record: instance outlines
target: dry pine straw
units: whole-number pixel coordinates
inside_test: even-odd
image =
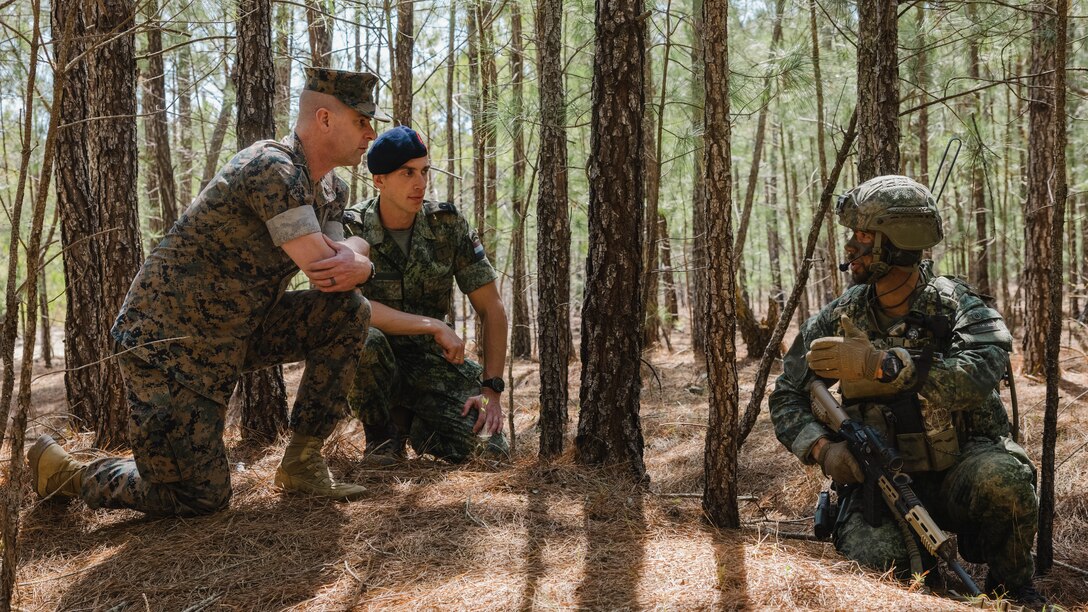
[[[353,421],[343,425],[327,448],[335,472],[371,488],[368,498],[348,505],[280,495],[270,484],[284,441],[268,449],[229,444],[235,494],[229,510],[204,518],[149,520],[129,511],[92,511],[80,502],[38,504],[26,488],[16,606],[26,610],[101,610],[588,609],[967,609],[953,601],[924,594],[885,575],[864,571],[839,556],[830,544],[778,538],[773,530],[809,532],[808,516],[823,479],[816,469],[803,467],[775,441],[765,414],[740,455],[742,511],[748,530],[718,531],[704,525],[698,499],[666,495],[700,492],[706,399],[690,351],[650,353],[660,383],[647,371],[642,413],[652,494],[619,477],[574,466],[569,453],[546,467],[534,461],[537,384],[534,363],[515,365],[519,451],[507,466],[480,462],[454,468],[422,457],[396,470],[370,470],[359,467],[361,432]],[[1059,558],[1080,567],[1088,566],[1084,473],[1088,452],[1080,452],[1062,467],[1056,542]],[[1059,568],[1040,582],[1047,593],[1070,608],[1085,608],[1088,592],[1083,576]],[[1041,431],[1042,384],[1019,379],[1027,447],[1037,459]],[[1083,409],[1076,402],[1063,411],[1059,461],[1085,442]],[[1064,403],[1084,390],[1088,377],[1070,369]],[[744,363],[741,370],[742,398],[749,393],[755,364]],[[86,447],[87,439],[70,439],[70,448]],[[981,581],[984,567],[968,566]],[[292,367],[288,383],[300,374]]]

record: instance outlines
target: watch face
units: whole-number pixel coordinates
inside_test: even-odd
[[[503,379],[498,377],[497,377],[482,381],[481,385],[490,388],[498,393],[502,393],[505,389],[505,385]]]

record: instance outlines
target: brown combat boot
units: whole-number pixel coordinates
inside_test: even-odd
[[[41,498],[53,496],[68,498],[80,497],[83,474],[86,464],[78,462],[49,435],[42,435],[30,449],[27,457],[34,489]]]
[[[323,440],[316,437],[296,434],[288,445],[274,480],[275,485],[285,491],[296,492],[343,501],[348,501],[360,498],[366,493],[366,488],[360,485],[335,482],[321,453]]]

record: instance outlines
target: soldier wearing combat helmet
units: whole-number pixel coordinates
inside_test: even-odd
[[[839,223],[850,229],[843,271],[848,270],[855,284],[804,324],[784,360],[783,371],[770,398],[770,412],[778,439],[805,464],[819,464],[841,495],[833,539],[839,552],[863,565],[883,570],[894,565],[900,572],[934,567],[934,559],[905,540],[889,512],[872,525],[863,515],[864,500],[855,486],[864,476],[846,444],[812,414],[806,387],[815,377],[838,383],[844,407],[852,418],[876,428],[904,460],[904,469],[914,481],[914,489],[942,529],[957,533],[961,555],[969,561],[988,564],[986,591],[1035,606],[1046,602],[1034,588],[1031,550],[1037,527],[1036,471],[1023,449],[1009,438],[1010,424],[997,390],[1006,369],[1012,339],[999,313],[961,280],[932,274],[932,262],[922,260],[923,252],[943,240],[942,222],[933,196],[926,187],[904,176],[881,176],[862,183],[839,199],[836,210]]]
[[[337,166],[356,166],[376,135],[370,121],[390,119],[374,104],[375,75],[312,68],[299,101],[299,114],[293,133],[281,141],[263,140],[237,153],[198,196],[147,259],[134,280],[112,330],[128,392],[130,415],[128,434],[134,458],[104,458],[85,465],[76,461],[48,436],[41,437],[27,455],[35,488],[40,496],[78,497],[94,508],[129,508],[153,515],[198,515],[225,508],[231,496],[230,473],[223,437],[225,407],[241,373],[287,362],[306,362],[291,418],[294,433],[274,480],[284,490],[343,500],[358,498],[366,491],[362,486],[334,481],[321,454],[322,444],[347,409],[346,393],[359,359],[354,347],[365,337],[371,307],[355,288],[369,279],[374,270],[365,240],[345,237],[340,219],[348,200],[348,186],[332,170]],[[300,269],[315,289],[285,291]]]

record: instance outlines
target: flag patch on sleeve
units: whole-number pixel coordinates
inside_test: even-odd
[[[485,259],[485,251],[477,232],[474,231],[472,235],[472,240],[474,256],[475,260],[478,261]]]

